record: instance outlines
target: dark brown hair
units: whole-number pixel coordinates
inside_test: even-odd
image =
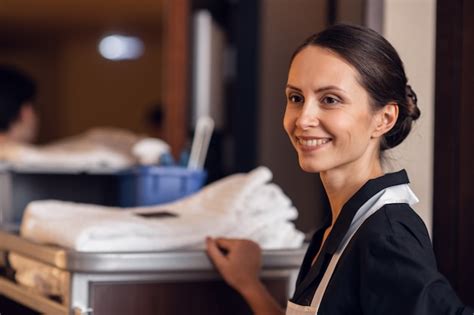
[[[359,73],[359,82],[367,91],[371,99],[372,106],[376,109],[380,108],[391,102],[397,103],[399,109],[398,118],[393,128],[384,135],[380,147],[381,151],[395,147],[405,139],[411,130],[412,124],[420,115],[416,95],[412,88],[408,85],[402,61],[394,48],[383,36],[368,28],[360,26],[344,24],[336,24],[308,38],[295,51],[291,60],[302,50],[308,46],[317,46],[329,49],[343,58],[353,66]]]
[[[21,108],[27,102],[34,102],[36,95],[36,83],[30,76],[21,70],[13,66],[7,65],[0,65],[0,132],[4,132],[8,130],[14,122],[18,119]]]

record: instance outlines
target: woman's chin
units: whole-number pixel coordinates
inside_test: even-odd
[[[306,161],[301,161],[300,159],[299,164],[301,169],[306,172],[311,173],[318,173],[323,170],[322,169],[321,166],[314,163],[309,163]]]

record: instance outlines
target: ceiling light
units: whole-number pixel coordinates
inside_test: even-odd
[[[105,58],[111,60],[117,61],[124,60],[132,60],[140,58],[143,54],[144,50],[144,45],[142,40],[137,37],[118,35],[110,35],[102,38],[98,46],[100,54]]]

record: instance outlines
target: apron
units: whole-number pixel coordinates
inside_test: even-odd
[[[310,306],[305,306],[296,304],[289,301],[286,310],[286,315],[317,315],[324,294],[327,287],[338,262],[348,244],[361,225],[373,214],[376,212],[386,204],[399,203],[405,203],[412,205],[418,202],[418,199],[406,183],[401,185],[391,186],[379,192],[362,205],[355,215],[349,228],[332,258],[316,291]]]

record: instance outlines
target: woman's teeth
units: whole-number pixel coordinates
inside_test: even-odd
[[[298,139],[298,143],[304,146],[319,146],[329,142],[331,140],[329,139],[312,139],[306,140],[302,139]]]

